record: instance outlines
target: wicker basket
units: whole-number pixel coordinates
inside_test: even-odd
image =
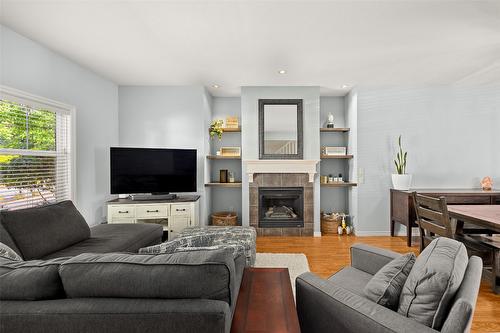
[[[341,223],[341,217],[335,218],[334,218],[330,216],[324,216],[324,214],[321,218],[321,231],[322,235],[337,234],[338,234],[338,227]]]
[[[236,226],[237,224],[237,214],[234,212],[216,212],[211,215],[212,221],[212,225],[217,226]]]

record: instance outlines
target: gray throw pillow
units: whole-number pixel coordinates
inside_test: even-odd
[[[367,298],[375,302],[392,310],[397,310],[400,294],[406,280],[415,262],[416,256],[412,253],[408,253],[393,260],[380,269],[372,278],[364,288],[364,293]]]
[[[468,264],[468,256],[465,246],[461,243],[452,239],[441,237],[434,240],[425,248],[417,259],[404,285],[400,298],[398,313],[413,319],[436,330],[440,330],[448,313],[450,304],[461,284]]]
[[[8,246],[6,244],[0,243],[0,257],[8,259],[15,261],[23,261],[23,259],[12,249]]]

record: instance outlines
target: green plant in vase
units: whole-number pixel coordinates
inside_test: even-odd
[[[403,150],[402,143],[402,138],[401,134],[398,138],[398,151],[394,162],[396,169],[396,173],[392,174],[392,178],[393,188],[399,190],[409,190],[411,183],[412,179],[412,175],[406,174],[407,160],[407,152]]]
[[[223,129],[223,120],[219,119],[215,119],[217,120],[213,120],[209,128],[209,130],[210,138],[213,139],[217,134],[218,139],[220,140],[222,139]]]
[[[394,161],[396,168],[397,174],[405,174],[407,161],[407,152],[404,152],[402,146],[402,139],[401,141],[402,136],[400,135],[398,138],[398,145],[399,149],[395,159]]]

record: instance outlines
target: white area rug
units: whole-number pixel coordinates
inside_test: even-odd
[[[257,253],[256,258],[255,267],[272,268],[281,268],[285,267],[288,268],[293,292],[295,296],[295,281],[298,276],[303,273],[310,271],[307,258],[304,254],[272,253]]]

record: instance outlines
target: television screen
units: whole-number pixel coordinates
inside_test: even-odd
[[[196,177],[197,179],[197,153],[195,149],[167,149],[145,148],[127,148],[111,147],[110,152],[111,190],[111,194],[157,193],[196,192],[197,188]]]

